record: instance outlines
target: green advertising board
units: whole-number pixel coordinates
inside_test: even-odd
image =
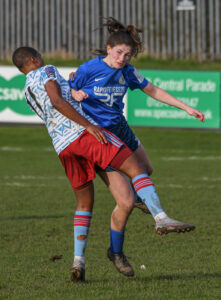
[[[26,79],[24,74],[22,74],[11,78],[10,80],[5,79],[3,76],[0,76],[0,112],[4,111],[7,107],[8,108],[12,111],[18,114],[25,115],[34,115],[34,114],[31,110],[26,103],[25,99],[24,90],[25,81]]]
[[[220,128],[220,72],[201,72],[179,71],[158,71],[146,70],[139,72],[155,85],[164,89],[177,98],[189,105],[201,111],[205,114],[206,119],[205,123],[200,122],[183,111],[167,105],[153,99],[140,90],[128,91],[127,117],[130,125],[139,126],[147,126],[197,128]],[[8,122],[21,123],[42,123],[41,119],[33,113],[26,103],[23,90],[25,83],[25,76],[18,71],[15,67],[3,67],[0,67],[0,123]],[[60,73],[67,79],[69,74],[72,70],[72,68],[59,68]]]
[[[0,123],[19,123],[38,124],[42,124],[43,122],[29,107],[26,102],[25,97],[24,88],[26,79],[25,75],[19,72],[17,68],[10,66],[0,66]],[[59,68],[59,72],[64,78],[68,78],[69,74],[75,69],[72,68]]]
[[[172,71],[158,71],[147,70],[139,72],[153,84],[165,90],[172,95],[188,105],[201,111],[205,114],[206,121],[203,123],[192,117],[182,110],[172,107],[157,101],[139,90],[129,91],[127,108],[128,124],[136,126],[171,127],[194,128],[220,128],[220,72]]]

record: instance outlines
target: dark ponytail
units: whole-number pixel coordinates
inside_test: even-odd
[[[137,54],[143,51],[143,44],[141,40],[139,33],[143,31],[139,29],[133,25],[124,26],[124,25],[115,19],[111,17],[109,17],[106,22],[101,26],[103,27],[107,27],[108,33],[109,31],[109,36],[106,43],[106,47],[108,44],[112,48],[118,45],[125,44],[131,47],[132,50],[131,55],[135,57],[137,56]],[[92,52],[97,55],[107,55],[106,49],[104,50],[99,50],[97,49]]]

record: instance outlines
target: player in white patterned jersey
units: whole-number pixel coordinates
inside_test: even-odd
[[[65,169],[66,174],[72,186],[76,196],[77,202],[77,208],[74,220],[74,261],[71,273],[71,281],[85,281],[85,269],[84,258],[93,206],[94,198],[93,180],[95,177],[95,164],[105,169],[109,164],[117,169],[132,155],[131,151],[117,138],[112,134],[95,125],[96,124],[91,118],[84,114],[79,103],[70,98],[70,91],[68,83],[62,78],[54,66],[45,66],[40,54],[35,49],[28,47],[20,47],[14,51],[12,59],[17,68],[26,75],[25,94],[27,102],[33,111],[44,121],[53,142],[56,151]],[[122,219],[121,217],[122,226],[126,226],[126,222],[134,204],[128,200],[127,207],[121,206]],[[127,261],[126,271],[125,275],[129,276],[133,276],[133,270]]]
[[[68,84],[66,80],[60,75],[55,66],[47,65],[28,73],[26,79],[25,90],[25,94],[26,100],[28,104],[38,115],[44,122],[47,128],[48,132],[52,139],[53,143],[55,149],[58,154],[63,150],[71,143],[80,136],[85,129],[86,128],[71,120],[62,114],[52,105],[47,93],[44,87],[46,83],[52,80],[57,82],[60,85],[62,97],[70,103],[74,109],[87,119],[91,123],[95,125],[97,124],[88,116],[86,116],[82,109],[80,104],[72,98],[70,96],[70,89]]]

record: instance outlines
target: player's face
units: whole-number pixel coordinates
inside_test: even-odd
[[[106,62],[113,68],[119,69],[124,67],[127,63],[128,64],[131,58],[131,47],[125,44],[120,44],[122,45],[117,45],[113,47],[112,47],[109,45],[107,45],[107,53]]]
[[[44,64],[43,58],[42,58],[40,53],[39,52],[35,58],[34,57],[34,62],[37,68],[39,68],[45,65]]]
[[[44,62],[40,54],[38,52],[36,56],[32,56],[28,57],[28,58],[23,68],[19,69],[25,74],[26,74],[31,71],[38,69],[44,66]]]

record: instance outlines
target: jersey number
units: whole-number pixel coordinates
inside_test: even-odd
[[[113,93],[109,94],[105,93],[100,93],[94,92],[95,95],[101,97],[106,97],[97,99],[103,102],[108,106],[112,107],[114,102],[117,101],[117,97],[116,99],[115,96],[123,96],[123,93]]]

